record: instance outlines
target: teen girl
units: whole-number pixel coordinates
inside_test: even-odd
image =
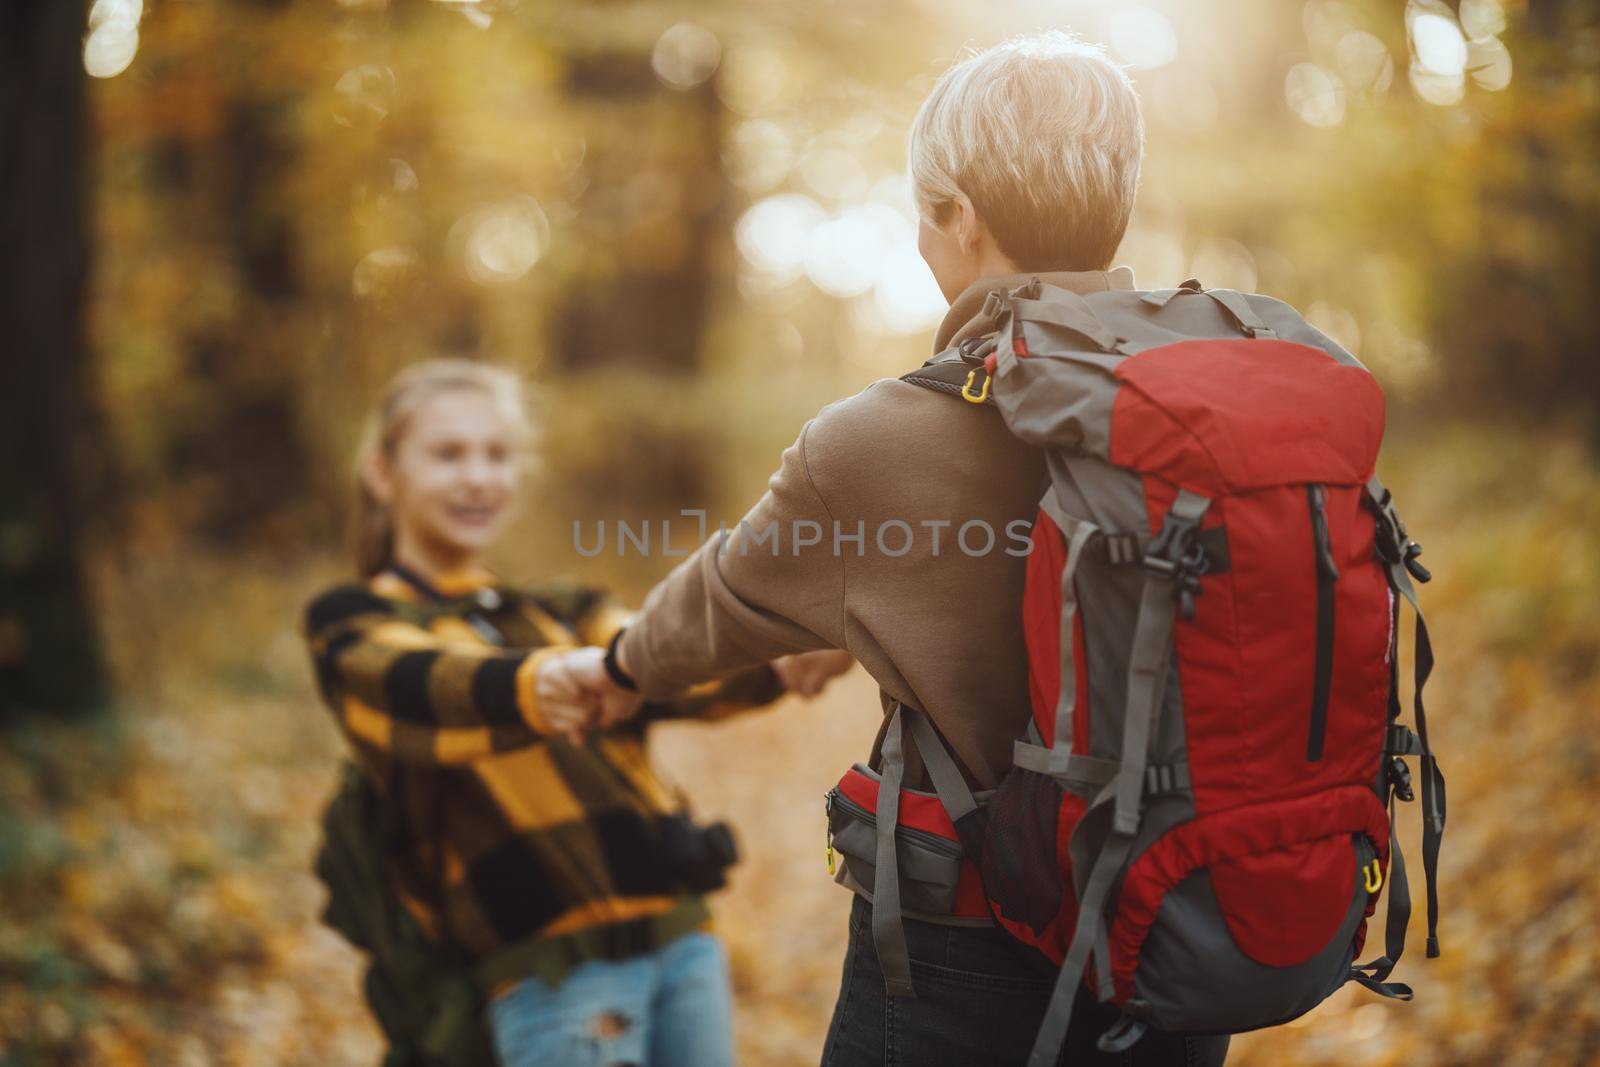
[[[729,983],[723,951],[711,935],[703,893],[722,884],[722,868],[733,859],[725,830],[695,826],[648,766],[640,720],[580,737],[582,723],[552,719],[539,707],[538,666],[558,649],[607,643],[625,615],[598,590],[567,585],[509,588],[480,564],[516,500],[525,456],[526,420],[517,380],[504,370],[469,361],[440,359],[398,375],[372,421],[359,461],[358,582],[338,586],[310,604],[305,622],[321,692],[352,746],[357,769],[330,810],[319,870],[331,888],[328,919],[370,953],[367,995],[391,1044],[390,1062],[485,1063],[489,1044],[505,1066],[606,1064],[711,1067],[732,1062]],[[768,703],[785,691],[780,671],[797,690],[811,692],[849,664],[843,653],[817,653],[733,676],[684,700],[650,706],[646,716],[716,716]]]

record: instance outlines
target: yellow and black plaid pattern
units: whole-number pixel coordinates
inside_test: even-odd
[[[671,717],[713,718],[773,701],[783,690],[765,666],[697,689],[678,701],[646,704],[634,721],[577,745],[549,733],[540,717],[533,683],[540,661],[560,647],[606,643],[627,614],[595,589],[554,585],[522,592],[469,580],[439,587],[445,599],[428,599],[391,573],[365,584],[340,586],[317,598],[306,611],[306,631],[321,692],[359,759],[398,817],[392,851],[402,896],[423,925],[478,961],[533,939],[554,938],[663,915],[690,904],[658,858],[656,821],[679,805],[650,769],[644,749],[644,730],[650,720]],[[594,939],[566,937],[570,944],[594,944]]]

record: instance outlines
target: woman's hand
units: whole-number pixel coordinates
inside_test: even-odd
[[[787,690],[808,700],[820,694],[831,679],[848,671],[856,661],[847,651],[832,649],[786,656],[771,662],[772,668]]]

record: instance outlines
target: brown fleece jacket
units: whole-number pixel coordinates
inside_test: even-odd
[[[1009,435],[995,410],[890,378],[822,409],[787,450],[765,493],[737,528],[710,540],[657,585],[622,639],[622,656],[646,696],[657,697],[788,653],[831,647],[848,649],[881,686],[884,709],[897,700],[926,711],[972,779],[989,787],[1010,767],[1012,742],[1025,727],[1030,707],[1020,609],[1028,532],[1045,482],[1041,454]],[[993,327],[979,315],[988,292],[1024,284],[1030,276],[981,278],[955,301],[938,330],[933,351]],[[1077,292],[1133,288],[1132,271],[1120,267],[1108,272],[1040,273],[1040,280]],[[773,522],[777,533],[759,540]]]

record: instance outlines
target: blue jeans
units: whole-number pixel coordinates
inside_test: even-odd
[[[841,989],[822,1055],[822,1067],[1002,1067],[1025,1064],[1051,994],[1057,971],[997,928],[956,927],[904,920],[911,971],[918,992],[915,998],[887,998],[872,938],[869,904],[858,896],[853,903]],[[1081,985],[1060,1063],[1066,1067],[1222,1067],[1229,1043],[1228,1037],[1188,1037],[1150,1031],[1127,1053],[1108,1055],[1094,1047],[1098,1037],[1118,1020],[1121,1011],[1099,1002]]]
[[[678,938],[650,953],[618,961],[596,960],[579,965],[554,989],[538,977],[521,980],[490,1003],[487,1016],[498,1058],[503,1067],[621,1067],[732,1067],[731,988],[722,945],[710,934],[696,932]]]

